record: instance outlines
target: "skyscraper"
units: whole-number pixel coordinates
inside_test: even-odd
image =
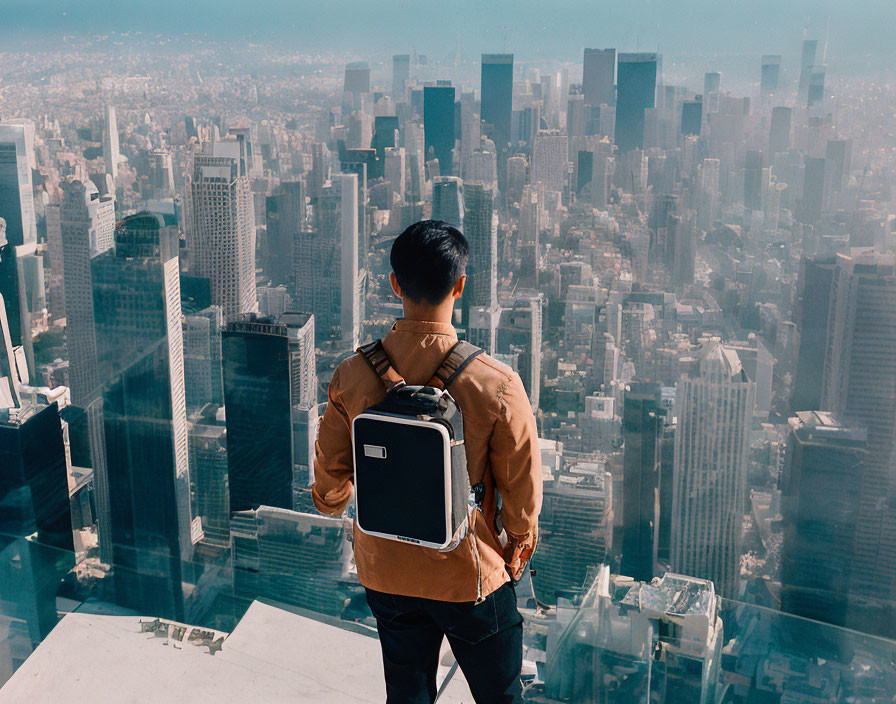
[[[797,300],[795,306],[800,340],[791,406],[792,412],[812,410],[822,408],[821,399],[828,328],[830,296],[835,263],[835,258],[802,258],[800,265]]]
[[[223,409],[214,404],[209,404],[200,412],[191,417],[189,432],[189,458],[191,474],[195,483],[195,502],[197,516],[201,522],[203,533],[203,544],[220,549],[230,547],[230,510],[227,451],[226,424],[219,416],[223,414]]]
[[[260,598],[273,599],[334,617],[341,616],[347,602],[361,590],[350,582],[350,552],[346,551],[346,522],[339,518],[262,506],[257,509],[234,513],[231,519],[234,571],[234,596],[244,609],[254,600]]]
[[[93,258],[113,248],[115,227],[114,199],[110,196],[101,196],[93,183],[71,180],[61,184],[63,192],[60,214],[63,252],[63,269],[67,319],[67,347],[70,364],[70,385],[73,404],[84,407],[96,398],[100,381],[96,366],[97,356],[92,282],[90,265]]]
[[[657,70],[657,55],[653,53],[620,53],[618,57],[617,92],[615,141],[620,153],[636,149],[642,149],[644,145],[645,110],[654,107]]]
[[[499,169],[510,146],[513,82],[513,54],[483,54],[481,60],[481,118],[484,127],[483,133],[494,142],[499,160]]]
[[[389,199],[390,211],[393,205],[403,205],[405,201],[406,179],[406,153],[404,148],[400,147],[391,147],[385,149],[385,177],[389,184],[390,197]]]
[[[457,177],[445,176],[440,176],[433,180],[432,189],[432,219],[445,221],[454,226],[459,228],[463,225],[464,215],[463,192],[463,181]]]
[[[255,260],[256,229],[254,205],[248,175],[240,173],[240,145],[236,139],[214,144],[212,154],[195,154],[186,185],[186,227],[194,274],[208,278],[211,283],[212,303],[221,306],[225,316],[254,311],[256,307]]]
[[[807,97],[812,69],[815,64],[818,44],[818,40],[812,39],[805,39],[802,43],[800,70],[798,90],[801,98]]]
[[[344,74],[343,95],[343,106],[350,111],[361,109],[361,95],[370,93],[370,68],[367,62],[360,61],[348,63],[345,68]]]
[[[586,105],[599,106],[603,104],[612,105],[615,101],[615,91],[614,86],[616,55],[616,48],[604,49],[597,49],[585,48],[583,62],[583,83],[584,101]]]
[[[7,241],[5,233],[5,221],[0,217],[0,296],[2,307],[0,311],[8,340],[9,350],[0,348],[0,361],[10,366],[6,371],[10,379],[14,378],[25,383],[29,377],[25,346],[31,342],[30,322],[24,302],[24,283],[20,274],[20,269],[16,256],[16,247]],[[15,385],[11,385],[7,393],[0,389],[0,395],[5,396],[17,393]],[[26,332],[25,320],[29,321]]]
[[[786,151],[790,146],[791,121],[792,115],[792,107],[777,106],[773,108],[772,113],[769,131],[769,154],[773,157],[778,153]]]
[[[186,399],[188,412],[196,411],[210,403],[222,404],[223,400],[221,355],[221,329],[223,325],[223,316],[219,306],[211,306],[201,311],[184,317],[184,365],[186,384]]]
[[[287,283],[292,273],[293,247],[296,237],[304,228],[306,213],[304,181],[281,182],[275,193],[265,198],[266,234],[264,254],[265,258],[264,266],[266,274],[270,275],[273,286]]]
[[[763,55],[761,61],[760,96],[765,99],[777,93],[779,84],[781,59],[781,55]]]
[[[718,696],[724,636],[723,623],[719,615],[721,604],[711,581],[668,572],[660,579],[647,583],[636,581],[629,576],[611,575],[609,564],[599,568],[587,602],[570,622],[562,615],[549,627],[548,642],[564,644],[548,650],[545,689],[550,701],[591,701],[618,704],[634,702],[662,702],[666,704],[713,704]],[[572,611],[566,604],[558,606],[557,612]],[[579,676],[585,670],[589,676]]]
[[[30,307],[27,302],[36,291],[30,291],[24,270],[26,263],[36,259],[37,235],[32,184],[32,172],[30,167],[25,125],[6,123],[0,125],[0,219],[5,220],[5,242],[0,242],[0,293],[3,297],[13,346],[20,348],[30,372],[34,371]],[[43,290],[43,277],[31,286]]]
[[[743,200],[745,208],[751,210],[760,210],[762,206],[763,186],[762,180],[763,172],[763,156],[761,150],[748,150],[745,155],[744,178],[744,195]]]
[[[341,243],[342,239],[341,216],[341,189],[337,185],[324,188],[320,196],[312,199],[313,223],[310,229],[299,234],[293,249],[294,291],[292,297],[294,306],[314,314],[316,332],[319,342],[341,339],[342,307]]]
[[[625,391],[622,419],[624,456],[622,511],[623,530],[621,572],[645,582],[653,578],[656,566],[660,515],[660,482],[661,450],[665,412],[661,405],[660,385],[652,382],[632,382]]]
[[[538,293],[518,293],[514,298],[512,307],[502,309],[497,331],[497,352],[507,355],[517,355],[517,368],[534,412],[538,411],[540,400],[540,390],[542,377],[543,337],[543,296]]]
[[[827,140],[825,155],[825,200],[829,201],[842,190],[850,174],[852,154],[852,140],[842,139]]]
[[[424,123],[425,155],[426,162],[436,158],[439,163],[439,175],[444,176],[450,176],[454,173],[453,168],[453,160],[455,141],[455,88],[449,85],[424,86]]]
[[[137,609],[152,605],[152,612],[172,618],[183,618],[181,562],[191,560],[194,529],[191,508],[177,230],[158,215],[145,212],[124,218],[115,228],[115,246],[94,258],[90,263],[96,335],[96,364],[102,386],[102,410],[110,504],[110,520],[116,592],[122,603]]]
[[[813,65],[810,71],[807,93],[807,107],[810,108],[823,104],[826,69],[825,65]]]
[[[407,85],[410,75],[410,54],[395,54],[393,58],[392,85],[392,96],[395,101],[400,101],[404,99]]]
[[[463,319],[465,324],[469,321],[469,311],[471,307],[485,307],[490,311],[495,310],[497,303],[497,222],[493,212],[492,191],[480,184],[465,184],[463,188],[464,204],[465,208],[463,224],[463,232],[469,244],[469,257],[467,267],[467,281],[462,300]]]
[[[680,130],[682,135],[699,135],[701,131],[703,102],[699,97],[694,100],[685,100],[682,104],[681,126]]]
[[[703,99],[706,104],[706,113],[714,113],[719,111],[721,83],[722,74],[718,72],[708,72],[704,74],[704,86]]]
[[[539,526],[539,548],[532,560],[534,589],[538,599],[546,603],[555,604],[559,596],[582,591],[587,588],[586,579],[603,564],[612,550],[613,504],[613,482],[610,474],[600,464],[581,462],[545,483],[543,505]]]
[[[543,183],[547,189],[562,192],[566,185],[569,174],[568,169],[568,137],[556,131],[540,131],[536,137],[533,151],[531,183]]]
[[[787,456],[781,481],[783,528],[782,563],[782,610],[807,618],[845,626],[847,619],[855,528],[859,517],[867,434],[864,429],[848,425],[832,414],[820,411],[804,411],[791,418],[787,447]]]
[[[230,500],[231,511],[243,511],[265,506],[292,509],[294,504],[294,485],[308,486],[316,420],[317,382],[314,358],[314,317],[308,313],[285,313],[279,322],[251,315],[229,322],[222,334]]]
[[[896,583],[896,556],[893,549],[896,539],[893,528],[896,499],[896,476],[892,471],[896,447],[896,396],[891,392],[896,386],[896,356],[890,353],[891,340],[896,339],[896,256],[857,252],[850,255],[839,254],[833,271],[821,400],[820,407],[867,429],[867,453],[862,474],[860,511],[857,519],[852,575],[852,591],[870,597],[892,600]]]
[[[358,179],[356,174],[344,174],[339,177],[340,193],[341,257],[341,334],[343,343],[350,349],[355,349],[359,345],[361,317],[358,224]]]
[[[824,195],[825,191],[826,169],[826,161],[824,157],[816,157],[804,156],[804,163],[803,196],[800,218],[806,224],[814,225],[820,220],[825,207]]]
[[[31,652],[58,622],[57,593],[61,581],[75,564],[66,454],[59,411],[56,402],[46,406],[28,393],[11,405],[3,401],[3,391],[0,387],[0,581],[3,597],[0,601],[0,617],[10,630],[7,639],[15,638],[15,630],[24,638],[27,652]],[[7,380],[3,378],[3,355],[9,348],[8,330],[3,330],[3,312],[0,308],[0,386]],[[13,658],[13,669],[17,654],[8,646],[4,652]]]
[[[90,461],[94,474],[98,536],[101,558],[109,564],[113,561],[110,516],[110,501],[102,411],[101,377],[97,365],[97,345],[91,265],[93,259],[114,247],[115,218],[114,201],[111,195],[101,196],[93,183],[69,179],[62,183],[62,199],[59,207],[63,281],[66,313],[66,345],[69,361],[69,384],[73,403],[85,409],[89,437]]]
[[[0,123],[0,217],[6,221],[6,238],[15,247],[36,243],[37,238],[32,183],[32,177],[26,143],[26,135],[25,126],[18,124]]]
[[[113,180],[117,179],[118,173],[118,163],[120,159],[119,137],[116,114],[116,109],[112,104],[105,107],[105,118],[103,136],[103,155],[105,167],[105,173],[111,176]]]
[[[705,344],[692,361],[692,369],[681,377],[676,391],[674,412],[678,422],[675,441],[671,562],[674,570],[711,579],[725,598],[735,598],[738,594],[743,509],[746,495],[747,454],[754,407],[755,383],[748,378],[735,351],[715,341]]]

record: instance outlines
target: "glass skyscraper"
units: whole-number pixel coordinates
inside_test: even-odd
[[[506,154],[511,140],[511,126],[513,83],[513,54],[483,54],[481,61],[481,117],[484,135],[493,140],[499,157]]]
[[[660,483],[661,449],[665,412],[661,405],[660,384],[647,382],[632,382],[625,392],[622,419],[622,429],[624,444],[624,463],[622,509],[623,529],[621,573],[631,576],[635,579],[649,582],[653,578],[656,563],[660,520]]]
[[[618,57],[617,78],[617,98],[615,132],[615,141],[620,153],[635,149],[642,149],[644,145],[645,110],[654,107],[657,75],[657,55],[653,53],[620,53]]]
[[[439,163],[439,175],[444,176],[450,176],[454,174],[453,159],[455,140],[455,88],[451,86],[424,86],[424,123],[425,157],[427,161],[437,159]]]
[[[283,313],[279,321],[250,315],[228,323],[223,332],[224,389],[231,511],[243,511],[265,506],[292,510],[294,503],[293,490],[308,485],[317,415],[316,395],[317,379],[314,364],[314,318],[309,313]]]
[[[94,258],[90,264],[96,332],[96,362],[102,387],[102,413],[108,481],[110,526],[117,598],[124,604],[149,608],[170,618],[183,618],[182,561],[191,559],[194,527],[192,523],[178,259],[178,233],[158,215],[143,212],[123,219],[115,228],[115,247]]]

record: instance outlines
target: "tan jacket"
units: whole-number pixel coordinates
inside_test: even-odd
[[[467,463],[472,485],[482,479],[486,488],[482,514],[474,512],[473,531],[450,553],[364,534],[355,526],[354,551],[359,580],[365,587],[388,593],[455,602],[474,601],[490,594],[509,579],[508,571],[518,578],[535,545],[542,497],[542,469],[535,420],[524,388],[518,375],[507,366],[486,355],[478,355],[451,385],[451,392],[462,410]],[[315,479],[312,495],[319,512],[332,515],[342,513],[351,497],[353,473],[351,423],[354,417],[384,398],[385,387],[361,356],[356,354],[337,366],[328,389],[329,402],[321,422],[316,446]],[[382,343],[396,371],[410,384],[442,385],[431,377],[458,337],[450,324],[403,320],[397,321]],[[502,500],[501,518],[510,540],[502,549],[493,528],[498,492]]]

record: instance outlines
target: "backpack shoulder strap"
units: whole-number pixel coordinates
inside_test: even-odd
[[[448,388],[474,358],[483,353],[482,349],[466,341],[459,341],[449,350],[433,377],[440,380],[446,389]]]
[[[398,383],[404,383],[403,379],[394,368],[384,348],[380,339],[378,339],[370,343],[361,346],[356,350],[365,360],[372,370],[383,382],[387,389]]]

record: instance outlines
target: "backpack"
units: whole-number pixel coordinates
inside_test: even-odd
[[[352,423],[355,517],[359,529],[366,534],[436,549],[446,552],[456,548],[466,535],[473,509],[481,507],[484,489],[481,481],[472,487],[467,470],[461,410],[447,389],[482,350],[466,341],[459,341],[448,352],[432,378],[441,380],[444,390],[430,385],[408,386],[393,367],[379,339],[356,350],[386,385],[386,398],[356,416]]]

